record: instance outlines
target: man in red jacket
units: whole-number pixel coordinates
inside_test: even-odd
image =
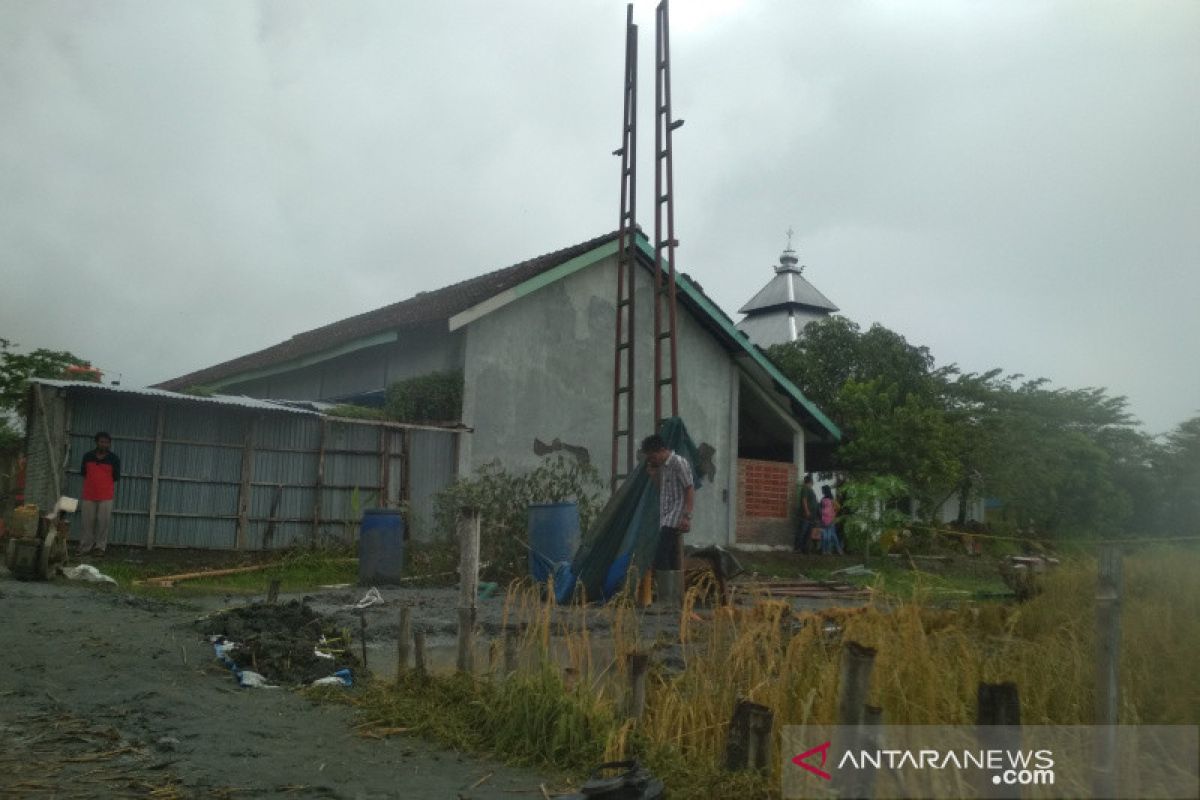
[[[79,554],[84,555],[94,550],[99,555],[103,555],[106,549],[116,484],[120,477],[120,460],[111,450],[111,436],[105,432],[98,432],[94,438],[96,448],[84,455],[81,467],[83,482],[81,509],[82,527]]]

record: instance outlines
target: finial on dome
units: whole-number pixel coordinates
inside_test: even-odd
[[[792,246],[792,240],[795,232],[789,227],[786,233],[788,239],[786,248],[780,256],[780,264],[775,268],[776,272],[793,271],[798,272],[802,272],[803,268],[797,266],[799,262],[795,252]]]

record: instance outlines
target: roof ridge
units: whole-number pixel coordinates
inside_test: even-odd
[[[394,328],[427,324],[449,317],[509,287],[505,285],[509,279],[519,280],[541,273],[578,254],[590,251],[618,235],[617,230],[605,234],[435,289],[416,293],[404,299],[321,325],[264,348],[155,384],[160,388],[176,388],[219,380],[241,373],[263,368],[268,361],[288,361],[331,349],[345,343]]]

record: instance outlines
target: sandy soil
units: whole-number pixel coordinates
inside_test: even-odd
[[[351,709],[331,704],[316,704],[291,691],[238,689],[228,670],[216,663],[211,647],[192,626],[201,608],[145,600],[115,591],[67,583],[21,583],[0,572],[0,797],[148,797],[497,798],[541,797],[540,776],[441,749],[404,736],[370,741],[354,737]],[[332,594],[324,605],[337,606],[355,593]],[[381,626],[384,614],[394,618],[394,604],[372,613]]]

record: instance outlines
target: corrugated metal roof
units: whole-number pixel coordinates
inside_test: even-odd
[[[808,308],[831,312],[839,310],[836,306],[799,273],[791,270],[779,270],[769,283],[738,311],[743,314],[751,314],[777,308]]]
[[[45,379],[37,378],[30,382],[57,388],[64,388],[106,393],[120,394],[161,399],[240,407],[249,409],[286,412],[311,415],[320,415],[315,410],[299,407],[280,401],[265,400],[243,396],[216,395],[208,396],[185,394],[154,388],[135,388],[98,384],[93,382]]]

